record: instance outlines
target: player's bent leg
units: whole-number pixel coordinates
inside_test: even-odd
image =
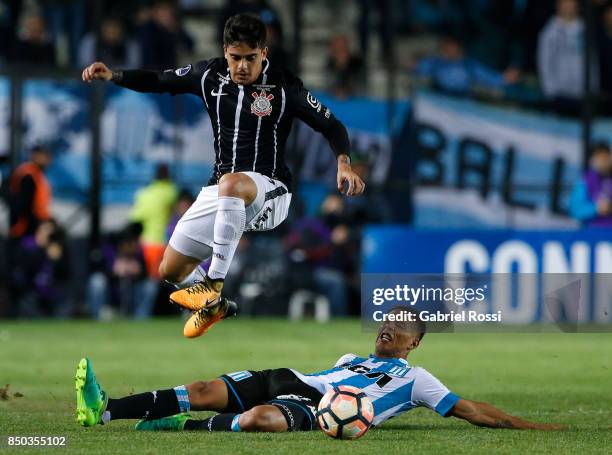
[[[212,261],[209,270],[209,277],[214,280],[223,280],[227,274],[238,244],[246,226],[246,207],[253,203],[257,195],[258,189],[254,179],[243,173],[231,173],[221,176],[218,187],[218,207],[214,225],[214,237]]]
[[[173,284],[178,285],[187,280],[195,271],[202,260],[187,256],[175,250],[172,246],[168,245],[165,250],[162,261],[159,267],[159,273],[161,278]]]
[[[208,381],[196,381],[186,386],[191,409],[195,411],[201,411],[206,410],[219,412],[227,408],[228,404],[228,392],[226,383],[221,378]]]

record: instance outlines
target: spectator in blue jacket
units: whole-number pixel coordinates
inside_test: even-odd
[[[510,69],[503,73],[491,69],[477,61],[465,56],[463,44],[459,39],[452,36],[446,36],[441,39],[438,55],[427,57],[419,61],[415,70],[416,76],[429,80],[434,89],[449,94],[459,96],[465,96],[470,94],[474,88],[481,88],[502,91],[506,86],[517,82],[521,74],[515,69]]]
[[[574,187],[571,195],[570,206],[570,214],[589,227],[603,227],[612,228],[612,157],[609,145],[605,143],[599,143],[593,148],[588,169]]]

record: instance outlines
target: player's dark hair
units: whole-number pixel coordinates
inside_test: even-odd
[[[232,16],[226,21],[224,29],[223,38],[224,45],[227,46],[238,43],[245,43],[252,48],[265,48],[267,38],[266,27],[259,17],[253,14],[244,13]]]
[[[406,321],[401,324],[409,332],[418,334],[420,340],[423,338],[426,332],[426,326],[425,322],[420,319],[418,312],[411,308],[403,305],[395,305],[388,313],[409,313],[415,315],[412,321]]]

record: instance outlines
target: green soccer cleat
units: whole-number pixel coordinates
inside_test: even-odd
[[[75,379],[77,402],[76,412],[77,416],[77,422],[83,426],[93,426],[102,422],[102,415],[106,408],[108,402],[108,398],[106,394],[101,388],[97,381],[90,362],[88,358],[82,358],[78,364]]]
[[[139,431],[183,431],[186,421],[192,417],[188,414],[178,414],[176,415],[153,420],[140,420],[135,424],[135,429]]]

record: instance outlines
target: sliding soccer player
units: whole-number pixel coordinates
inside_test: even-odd
[[[77,400],[77,422],[86,427],[121,419],[141,419],[136,425],[136,430],[158,430],[249,431],[275,432],[317,429],[315,414],[319,402],[325,392],[336,386],[346,385],[361,388],[373,403],[375,426],[417,407],[426,407],[444,417],[453,416],[467,421],[474,425],[493,428],[550,430],[561,429],[560,425],[536,423],[509,415],[491,405],[462,398],[452,392],[430,373],[422,368],[410,365],[406,359],[409,353],[419,346],[424,335],[424,324],[418,321],[412,322],[385,322],[379,330],[375,344],[375,354],[365,357],[348,354],[341,357],[331,369],[307,375],[288,368],[257,371],[242,371],[223,375],[216,379],[195,382],[168,389],[142,393],[116,399],[109,398],[98,384],[89,359],[82,359],[77,368],[76,378]],[[188,413],[193,411],[217,411],[215,415],[204,420],[194,419]]]

